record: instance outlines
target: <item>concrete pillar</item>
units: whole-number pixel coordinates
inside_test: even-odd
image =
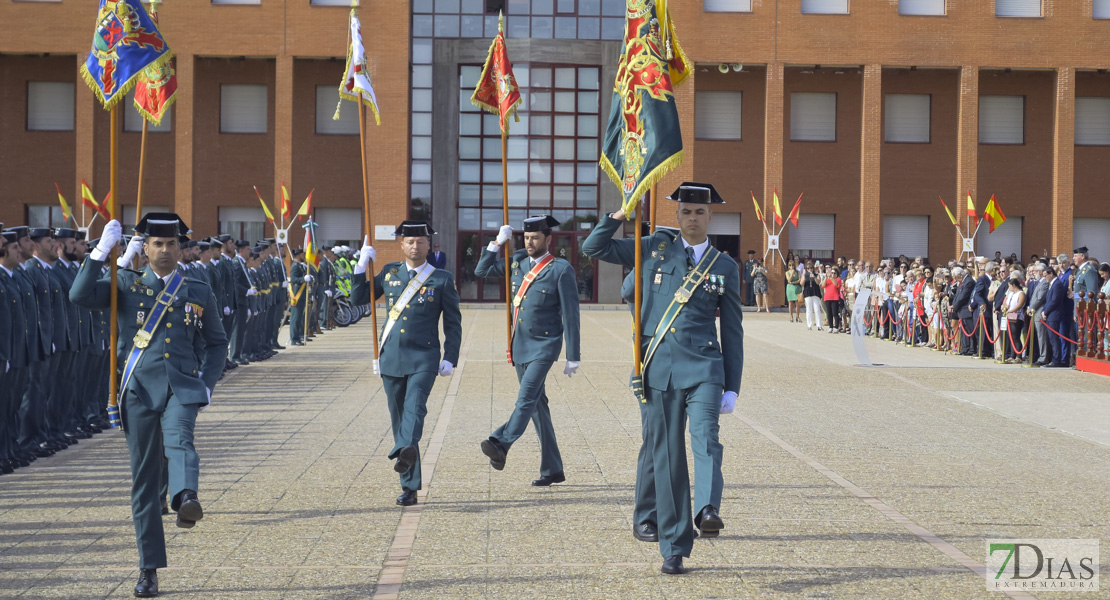
[[[175,65],[178,87],[177,99],[173,107],[174,114],[175,166],[175,186],[173,202],[173,210],[196,231],[205,231],[207,228],[193,222],[193,167],[194,81],[195,71],[194,56],[190,54],[176,54]]]
[[[864,67],[862,98],[861,162],[860,199],[860,236],[858,256],[860,260],[869,260],[878,262],[882,255],[882,226],[880,206],[880,168],[882,144],[882,65],[872,64]]]
[[[773,222],[773,210],[770,200],[775,189],[783,190],[784,102],[784,63],[772,62],[767,65],[765,93],[765,111],[763,196],[760,200],[768,219]],[[779,305],[784,297],[784,267],[776,252],[768,253],[768,240],[763,236],[763,253],[767,258],[765,263],[768,268],[769,290],[771,297],[771,305]],[[786,256],[786,249],[782,248],[782,255]],[[786,245],[785,236],[781,244]],[[743,257],[738,257],[742,264]],[[783,210],[790,210],[786,206]]]
[[[1051,224],[1051,247],[1054,254],[1064,253],[1069,254],[1073,246],[1072,241],[1074,209],[1074,150],[1075,70],[1072,66],[1057,69],[1056,89],[1054,113],[1053,166],[1053,186]]]
[[[63,189],[75,217],[80,222],[87,222],[92,218],[91,209],[82,209],[81,180],[86,180],[90,186],[95,186],[94,177],[94,165],[96,148],[94,131],[96,113],[103,109],[88,85],[78,76],[76,83],[75,113],[75,167],[74,188],[68,191]],[[78,70],[84,63],[86,55],[78,54],[76,60]],[[103,224],[103,220],[98,220],[99,225],[93,227],[98,232]]]
[[[979,67],[974,65],[961,66],[958,109],[957,167],[957,181],[955,198],[957,198],[956,216],[960,226],[965,228],[965,234],[971,235],[972,231],[966,231],[967,204],[966,199],[969,191],[975,200],[977,211],[981,212],[986,205],[986,199],[980,199],[977,190],[978,166],[978,118],[979,96]],[[957,232],[955,246],[955,255],[960,256],[962,249],[962,239]]]
[[[274,185],[276,205],[280,211],[280,186],[283,181],[290,191],[291,211],[297,211],[300,206],[298,198],[305,196],[299,193],[293,197],[292,160],[293,135],[292,131],[293,89],[294,84],[293,71],[293,57],[286,55],[276,57],[274,117],[275,137],[274,162]],[[281,219],[277,211],[273,211],[276,218]],[[291,231],[290,237],[294,237]]]

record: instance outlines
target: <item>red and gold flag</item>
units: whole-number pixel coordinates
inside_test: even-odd
[[[291,204],[288,190],[283,182],[281,182],[281,214],[283,221],[291,218]]]
[[[793,225],[796,229],[798,226],[798,222],[800,214],[800,204],[802,197],[801,193],[789,215],[788,219]]]
[[[782,226],[784,222],[782,216],[779,199],[777,193],[777,187],[773,191],[773,199],[774,221],[777,226]]]
[[[55,184],[57,192],[59,202],[63,211],[64,218],[67,220],[73,221],[73,217],[71,209],[68,204],[60,190],[59,184]]]
[[[311,216],[312,208],[312,198],[314,191],[314,189],[310,191],[308,196],[296,214],[299,216],[304,216],[306,217]]]
[[[989,229],[988,233],[992,233],[995,229],[1006,221],[1006,217],[1002,211],[994,195],[992,195],[983,213],[983,218],[989,223]]]
[[[757,218],[762,223],[766,226],[766,220],[757,200],[755,196],[754,197],[754,192],[751,192],[750,191]]]
[[[137,111],[146,119],[155,125],[160,125],[168,109],[176,101],[177,83],[175,71],[175,59],[171,58],[167,62],[153,63],[145,68],[138,77],[134,96],[134,104]],[[158,25],[157,0],[150,3],[150,16],[155,25]]]
[[[91,190],[85,180],[82,180],[82,201],[84,205],[94,210],[107,220],[111,220],[112,217],[104,205],[97,202]],[[112,194],[110,190],[106,199]]]
[[[515,114],[518,106],[522,101],[519,89],[506,48],[503,24],[504,24],[503,14],[499,19],[498,33],[491,44],[484,67],[471,99],[472,104],[491,113],[499,115],[502,134],[508,134],[508,117]]]
[[[257,187],[253,187],[262,206],[265,215],[272,225],[274,224],[274,218],[271,212],[266,203],[263,199]]]
[[[940,200],[952,224],[958,227],[958,223],[957,219],[944,201],[942,197],[939,197]]]
[[[973,199],[969,190],[967,196],[968,216],[971,221],[971,226],[972,232],[977,227],[979,220],[979,216],[976,211]]]

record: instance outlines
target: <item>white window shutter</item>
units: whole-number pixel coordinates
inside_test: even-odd
[[[74,131],[75,101],[75,84],[71,82],[49,82],[33,81],[27,83],[27,129],[33,131]]]
[[[332,120],[339,102],[338,89],[336,85],[317,85],[316,90],[316,133],[330,135],[346,135],[359,133],[358,117],[359,105],[354,102],[344,100],[341,107],[339,120]]]
[[[930,142],[930,112],[931,96],[927,94],[888,94],[885,98],[885,142],[924,143]]]
[[[849,11],[849,0],[802,0],[801,5],[801,12],[804,14],[847,14]]]
[[[1022,245],[1023,217],[1007,216],[1007,220],[992,233],[989,233],[989,223],[983,223],[976,238],[976,255],[993,258],[996,251],[1001,252],[1002,256],[1008,256],[1012,253],[1017,253],[1018,258],[1023,260]]]
[[[706,233],[713,235],[740,235],[740,231],[741,217],[740,213],[718,213],[714,212]]]
[[[1024,96],[985,95],[980,97],[979,108],[979,143],[984,144],[1024,144]]]
[[[329,245],[341,242],[352,244],[361,240],[363,236],[362,230],[363,222],[362,210],[357,208],[316,208],[314,212],[314,221],[319,224],[318,235],[320,240]]]
[[[835,215],[829,214],[802,214],[799,219],[799,226],[795,229],[792,224],[788,225],[789,243],[790,250],[817,250],[830,251],[834,250]]]
[[[995,15],[999,17],[1040,17],[1042,0],[995,0]]]
[[[1075,107],[1075,145],[1110,145],[1110,97],[1077,97]]]
[[[1110,19],[1110,0],[1093,0],[1092,11],[1092,18],[1099,19]]]
[[[883,256],[888,258],[903,255],[910,257],[929,257],[928,239],[929,235],[929,217],[925,215],[888,215],[883,217]]]
[[[741,139],[741,121],[742,91],[697,91],[695,95],[695,137],[699,139],[712,139],[735,140]]]
[[[791,93],[790,106],[790,140],[795,141],[836,141],[836,93]]]
[[[1075,218],[1073,224],[1073,231],[1072,238],[1074,247],[1086,246],[1089,251],[1089,256],[1097,259],[1102,262],[1110,262],[1110,218]]]
[[[221,84],[221,93],[220,133],[267,133],[268,123],[268,91],[266,85]]]
[[[934,16],[946,14],[945,0],[899,0],[899,14],[912,16],[915,15]]]
[[[751,0],[703,0],[703,11],[708,12],[751,12]]]
[[[224,222],[265,222],[266,220],[263,210],[259,207],[219,207],[219,221]]]

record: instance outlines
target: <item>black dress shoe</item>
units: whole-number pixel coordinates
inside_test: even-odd
[[[724,528],[723,520],[720,517],[715,507],[707,504],[695,518],[695,524],[701,532],[701,537],[708,538],[717,537],[720,530]]]
[[[490,460],[490,465],[496,470],[503,470],[505,466],[506,458],[507,453],[502,446],[499,441],[491,437],[481,442],[481,450]]]
[[[31,450],[32,455],[39,458],[43,458],[52,456],[56,453],[54,451],[40,446]]]
[[[683,557],[680,555],[674,555],[665,558],[661,567],[661,571],[666,574],[683,574],[687,572],[687,570],[683,565]]]
[[[170,514],[170,509],[166,498],[164,496],[161,501],[161,512],[162,516]]]
[[[397,497],[396,504],[402,506],[411,506],[417,504],[417,491],[404,488],[401,495]]]
[[[157,597],[159,593],[156,569],[140,569],[140,574],[139,579],[134,589],[134,597],[145,598]]]
[[[15,469],[13,465],[8,461],[0,461],[0,474],[8,474],[13,473]]]
[[[236,361],[238,365],[243,366],[248,365],[251,363],[246,358],[242,358]]]
[[[394,466],[394,470],[399,473],[405,473],[416,463],[418,456],[418,452],[415,446],[405,446],[398,453],[396,461]]]
[[[291,342],[290,346],[303,346],[306,345],[302,342]]]
[[[647,522],[641,523],[633,525],[633,538],[642,542],[648,542],[653,543],[658,542],[658,535],[657,526],[654,522]]]
[[[178,514],[177,525],[180,528],[191,528],[195,526],[196,522],[203,518],[203,511],[196,492],[192,490],[185,490],[180,494],[181,500],[177,510]]]
[[[286,347],[279,344],[273,346],[273,349],[278,350],[282,350],[286,349]]]
[[[27,457],[22,455],[14,458],[11,462],[13,467],[16,468],[28,467],[35,457]]]
[[[532,481],[532,486],[541,487],[546,487],[556,483],[561,483],[565,482],[565,478],[564,473],[560,472],[552,475],[546,475],[542,476],[538,479]]]

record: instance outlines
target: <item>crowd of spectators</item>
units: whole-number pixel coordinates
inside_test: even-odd
[[[787,256],[786,297],[790,322],[800,322],[804,311],[807,328],[832,333],[851,333],[853,312],[862,309],[862,330],[865,335],[928,348],[1011,363],[1031,362],[1040,366],[1063,367],[1074,366],[1077,336],[1097,336],[1097,347],[1107,350],[1110,317],[1077,323],[1077,301],[1097,302],[1101,292],[1110,304],[1110,264],[1091,257],[1086,247],[1079,247],[1071,255],[1041,256],[1035,254],[1023,263],[1016,254],[977,258],[967,261],[953,260],[935,267],[921,257],[912,259],[903,256],[874,263],[841,257],[833,263]],[[860,304],[856,299],[866,290],[868,298]],[[763,297],[760,308],[767,307]]]

